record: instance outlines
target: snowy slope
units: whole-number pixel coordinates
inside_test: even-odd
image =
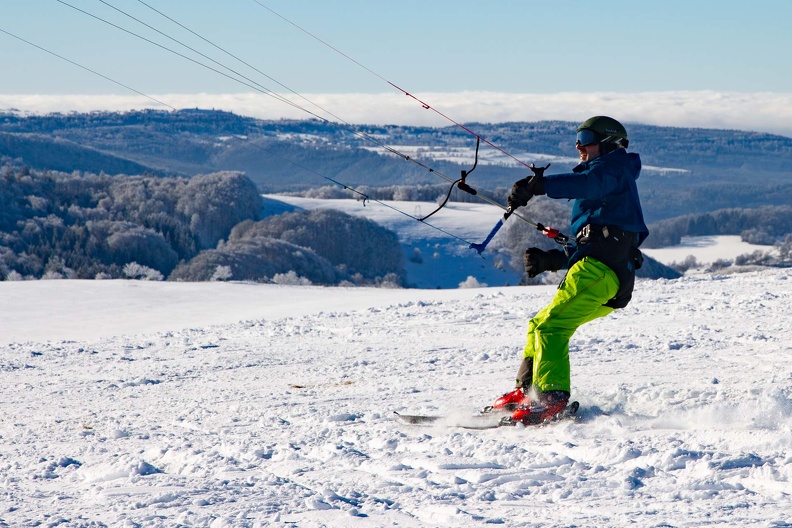
[[[792,269],[740,275],[688,277],[674,281],[639,281],[633,305],[581,329],[572,342],[573,386],[582,407],[581,421],[530,429],[520,427],[486,431],[402,425],[391,411],[454,413],[470,412],[509,388],[523,343],[526,320],[552,296],[553,287],[434,291],[295,287],[231,284],[157,284],[114,281],[0,283],[0,336],[0,364],[0,526],[342,526],[675,526],[792,526]],[[64,340],[45,330],[51,321],[63,328]]]

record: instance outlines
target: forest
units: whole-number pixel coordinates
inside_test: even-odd
[[[297,212],[261,220],[262,199],[254,183],[240,172],[222,172],[185,177],[134,176],[33,170],[23,166],[3,165],[0,170],[0,280],[71,278],[94,279],[129,277],[156,280],[238,280],[277,281],[299,280],[319,284],[374,284],[400,286],[404,283],[403,256],[395,234],[369,221],[337,212]]]
[[[94,279],[115,278],[194,281],[239,280],[337,285],[372,285],[396,287],[406,286],[405,257],[396,234],[370,221],[330,209],[290,212],[262,218],[262,199],[254,183],[242,173],[229,171],[186,177],[108,175],[103,173],[42,171],[6,163],[0,170],[0,280],[71,278]],[[674,218],[651,224],[647,248],[678,244],[683,236],[738,234],[748,242],[779,247],[781,259],[768,259],[766,254],[743,255],[739,264],[788,265],[792,235],[792,206],[768,206],[752,209],[731,209]],[[447,193],[447,185],[363,187],[357,190],[379,200],[436,201]],[[505,228],[500,240],[512,262],[521,262],[524,248],[534,246],[550,249],[555,245],[536,230],[514,229],[512,225]],[[568,225],[570,208],[568,203],[540,198],[531,203],[531,213],[554,225]],[[326,186],[295,194],[326,199],[353,197],[349,190],[334,186]],[[653,265],[638,274],[644,276],[674,278],[667,268]],[[475,197],[454,189],[452,200],[475,201]],[[508,190],[500,187],[491,194],[493,199],[505,201]],[[553,282],[559,277],[542,276],[524,283]]]
[[[786,204],[780,206],[763,206],[749,209],[741,208],[720,209],[709,213],[684,215],[654,223],[650,227],[650,234],[645,243],[647,247],[665,247],[679,244],[684,236],[740,235],[742,240],[752,244],[772,246],[782,241],[788,233],[792,233],[792,206]]]

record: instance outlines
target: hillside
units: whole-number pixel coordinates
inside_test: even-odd
[[[788,360],[792,338],[792,270],[772,270],[760,273],[638,282],[634,302],[626,309],[582,327],[570,343],[574,396],[581,404],[580,420],[531,429],[519,427],[482,431],[450,427],[415,427],[397,422],[392,411],[468,415],[510,388],[523,344],[526,320],[553,295],[554,286],[456,290],[355,289],[216,283],[147,283],[123,281],[40,281],[0,283],[0,315],[12,331],[0,348],[0,384],[3,388],[0,526],[280,526],[385,526],[436,527],[701,526],[781,527],[791,521],[792,375]]]
[[[30,165],[64,172],[81,171],[98,173],[103,172],[110,174],[136,174],[161,172],[140,163],[90,147],[80,145],[70,140],[38,134],[18,134],[0,133],[0,158],[17,159],[25,163],[30,160]]]
[[[226,170],[243,171],[264,193],[303,190],[329,184],[328,178],[350,186],[414,185],[443,183],[433,173],[382,150],[386,144],[453,178],[472,166],[475,138],[457,127],[360,126],[354,129],[313,120],[261,121],[224,112],[194,109],[175,112],[153,111],[32,116],[0,113],[0,131],[6,139],[3,155],[34,168],[68,171],[102,167],[106,173],[131,172],[121,161],[138,164],[142,170],[156,173],[190,175]],[[744,131],[657,127],[628,123],[632,149],[641,153],[645,168],[639,183],[648,222],[685,214],[700,213],[731,207],[792,204],[792,138]],[[525,162],[554,163],[550,172],[568,170],[576,163],[573,142],[575,123],[548,121],[535,123],[469,124],[473,130]],[[492,148],[482,146],[478,167],[467,183],[488,191],[508,187],[527,170]],[[68,142],[81,148],[61,151],[56,158],[44,144],[32,149],[24,140],[33,134],[37,141]],[[367,142],[360,134],[376,139]]]

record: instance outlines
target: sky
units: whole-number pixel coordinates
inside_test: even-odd
[[[286,94],[300,106],[311,106],[302,96],[348,122],[448,125],[391,85],[395,84],[458,121],[580,120],[605,112],[624,121],[663,125],[745,129],[792,135],[792,80],[787,52],[792,46],[788,22],[792,17],[792,2],[784,0],[730,1],[641,1],[609,5],[580,1],[549,2],[525,1],[472,2],[468,0],[400,1],[234,0],[223,2],[195,0],[40,0],[20,1],[0,0],[0,29],[112,79],[107,80],[0,31],[0,107],[39,112],[158,106],[135,90],[175,107],[213,107],[266,118],[311,116],[262,92]],[[67,3],[223,72],[227,66],[249,78],[243,84],[69,7]],[[216,64],[138,22],[143,22],[216,60]],[[259,70],[253,70],[201,39],[210,41]],[[194,32],[196,36],[156,12],[154,8]],[[112,6],[138,19],[130,19]]]

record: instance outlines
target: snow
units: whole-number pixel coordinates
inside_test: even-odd
[[[0,526],[192,526],[196,527],[445,526],[792,526],[792,367],[788,361],[792,340],[792,269],[725,275],[697,274],[674,281],[638,281],[632,305],[580,329],[571,343],[574,397],[581,402],[580,419],[541,427],[474,430],[452,427],[511,388],[523,345],[526,321],[552,297],[555,286],[514,287],[518,275],[497,266],[498,254],[479,257],[464,243],[374,202],[268,197],[269,209],[332,207],[369,218],[398,232],[406,255],[419,247],[424,263],[407,262],[410,281],[427,289],[332,288],[234,283],[171,283],[136,281],[64,281],[0,282]],[[432,222],[456,236],[480,243],[502,213],[493,206],[451,203]],[[726,236],[685,240],[681,247],[646,251],[659,260],[681,261],[691,253],[702,263],[750,252]],[[448,415],[438,426],[410,426],[397,421],[393,412]],[[432,203],[388,202],[419,217],[434,208]]]
[[[0,313],[2,317],[0,345],[18,341],[34,340],[38,341],[94,339],[116,335],[146,333],[278,317],[289,317],[332,307],[349,311],[372,307],[372,292],[361,288],[322,288],[318,287],[292,288],[276,285],[265,288],[252,284],[216,282],[200,283],[181,283],[113,280],[99,281],[68,280],[62,281],[0,282]],[[474,297],[477,293],[472,290],[427,291],[427,299],[438,300]],[[415,292],[404,289],[392,290],[382,302],[408,302],[414,298]]]
[[[509,389],[519,360],[527,320],[553,296],[553,286],[439,290],[354,289],[223,283],[178,284],[123,281],[0,282],[0,526],[131,526],[257,527],[384,526],[434,527],[481,526],[792,526],[792,269],[720,276],[702,275],[675,280],[639,281],[631,306],[581,328],[571,343],[574,397],[581,402],[580,419],[543,427],[479,430],[401,424],[391,412],[466,415]]]

